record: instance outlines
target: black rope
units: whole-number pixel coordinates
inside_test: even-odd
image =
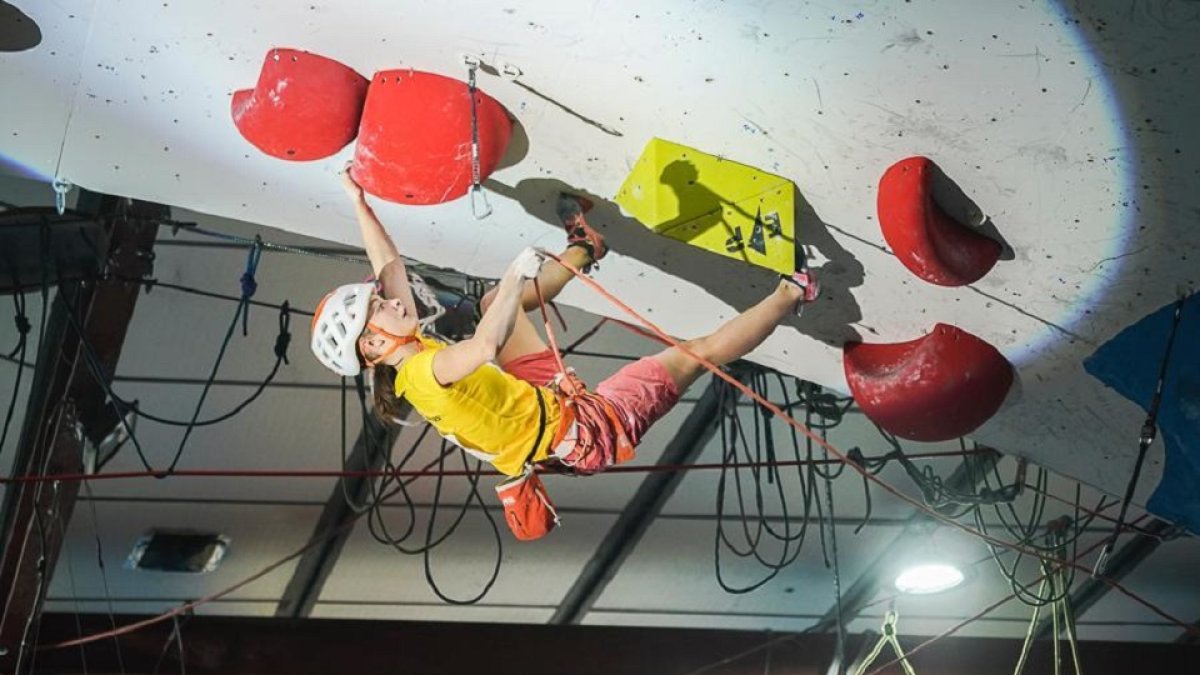
[[[829,540],[831,544],[832,562],[832,567],[834,583],[834,604],[836,619],[836,639],[835,643],[836,655],[836,663],[845,664],[845,626],[842,608],[842,594],[839,553],[837,545],[836,522],[833,493],[833,479],[826,475],[825,482],[826,507],[828,516]],[[827,448],[824,452],[825,459],[830,458]]]
[[[204,290],[151,278],[133,278],[114,275],[110,278],[117,281],[142,284],[148,294],[154,287],[160,287],[196,296],[222,300],[260,307],[279,310],[284,306],[266,302],[251,300],[243,301],[241,297]],[[313,317],[313,312],[302,309],[290,308],[290,312],[309,317]]]
[[[1124,524],[1127,514],[1147,453],[1157,434],[1157,418],[1168,371],[1168,367],[1186,299],[1181,293],[1175,304],[1171,328],[1165,349],[1161,360],[1155,389],[1139,437],[1137,457],[1121,503],[1121,507],[1112,531],[1097,560],[1093,576],[1103,574],[1106,562],[1113,550]]]
[[[19,359],[18,363],[24,363],[28,341],[28,337],[31,327],[26,315],[26,300],[23,292],[16,292],[13,296],[16,313],[15,320],[18,332],[18,343],[8,355],[11,360],[15,355]],[[5,418],[3,429],[0,433],[0,457],[2,455],[15,411],[15,406],[19,396],[23,374],[25,369],[18,364],[17,372]],[[45,314],[46,308],[42,308]]]
[[[175,455],[167,469],[168,474],[174,470],[181,457],[188,439],[195,428],[205,401],[222,362],[240,315],[245,326],[245,318],[246,304],[256,284],[247,284],[244,274],[242,300],[235,311],[233,320],[227,330],[216,359],[211,369],[208,379],[202,389],[190,422],[186,428]],[[251,277],[257,266],[256,260],[261,253],[261,247],[256,243],[248,252],[247,273]]]
[[[443,452],[439,458],[439,474],[436,479],[434,498],[426,529],[426,540],[423,549],[423,566],[425,578],[429,586],[438,598],[447,603],[457,605],[469,605],[477,602],[486,596],[498,578],[502,562],[503,549],[499,529],[494,517],[484,504],[478,490],[478,481],[481,474],[483,463],[476,461],[476,473],[470,479],[471,491],[457,520],[441,537],[434,541],[433,535],[443,482],[442,471],[447,442],[443,441]],[[456,529],[472,499],[477,502],[492,528],[496,546],[496,554],[491,575],[477,594],[465,599],[454,598],[442,591],[433,576],[431,552],[433,548],[443,541]],[[470,468],[465,451],[460,451],[464,469]]]
[[[721,385],[719,403],[719,430],[722,443],[722,467],[718,484],[716,510],[717,514],[714,541],[714,562],[717,581],[722,589],[731,593],[746,593],[761,587],[798,558],[811,515],[812,495],[805,485],[810,474],[805,467],[797,467],[804,509],[798,530],[793,530],[794,520],[784,477],[774,465],[765,468],[766,483],[773,486],[774,499],[781,513],[782,530],[776,528],[767,512],[763,483],[764,473],[763,462],[778,457],[772,420],[755,411],[751,418],[753,429],[753,445],[747,442],[744,426],[738,414],[736,394],[729,385]],[[752,558],[766,571],[761,577],[745,585],[735,586],[727,581],[722,562],[722,551],[727,551],[740,558]],[[745,544],[733,541],[726,529],[725,502],[730,479],[736,492],[737,519]],[[766,397],[769,389],[767,374],[755,373],[748,382],[753,391]],[[752,487],[753,509],[749,507],[743,480],[749,480]],[[778,547],[778,555],[769,557],[763,552],[769,542]],[[793,452],[799,459],[799,441],[792,428]],[[743,452],[749,468],[743,467],[739,459],[739,450]],[[787,388],[783,387],[785,399],[784,405],[790,407]]]
[[[240,305],[242,317],[243,337],[248,335],[249,301],[257,291],[257,282],[255,276],[262,253],[262,239],[256,234],[254,243],[251,247],[247,259],[245,270],[240,279],[242,301]]]
[[[110,627],[114,632],[117,627],[110,589],[104,559],[103,548],[101,539],[99,518],[95,500],[90,482],[84,481],[83,488],[87,493],[92,519],[92,531],[96,547],[97,566],[99,570],[105,597],[107,614],[109,621]],[[118,669],[124,675],[125,669],[119,635],[114,634],[112,638],[117,657]]]
[[[251,395],[228,412],[206,420],[200,420],[199,416],[208,393],[211,389],[230,343],[239,318],[245,321],[245,306],[250,297],[244,295],[235,310],[232,320],[225,334],[215,362],[205,383],[191,419],[186,422],[171,419],[143,411],[137,401],[129,402],[116,393],[82,327],[82,318],[75,316],[83,310],[77,306],[66,313],[80,339],[86,362],[94,378],[101,386],[114,409],[127,435],[133,443],[139,459],[147,471],[155,473],[157,477],[163,478],[173,472],[182,456],[191,433],[195,428],[219,423],[227,420],[238,414],[258,398],[275,377],[281,364],[287,361],[287,348],[290,344],[290,305],[286,301],[280,306],[279,331],[274,348],[276,360],[268,376]],[[154,469],[145,455],[137,436],[127,418],[129,410],[137,415],[165,425],[185,427],[185,431],[168,467],[162,471]],[[257,269],[257,257],[261,254],[258,247],[251,247],[247,267],[251,272]],[[243,283],[243,291],[253,290],[250,285]]]
[[[260,396],[271,384],[277,375],[282,364],[291,364],[286,353],[291,341],[290,326],[290,306],[286,300],[280,307],[278,326],[279,331],[273,349],[275,360],[269,372],[248,397],[226,412],[211,418],[191,421],[178,420],[147,412],[137,400],[131,401],[117,397],[122,405],[132,410],[139,416],[164,425],[182,427],[201,427],[214,425],[228,420],[240,413]],[[206,389],[215,381],[216,371],[215,368],[206,382]],[[231,336],[227,333],[226,340]]]
[[[480,461],[468,479],[471,490],[444,531],[435,536],[437,515],[440,508],[444,461],[456,449],[443,440],[438,456],[423,467],[423,472],[437,464],[438,469],[435,486],[435,494],[422,545],[409,546],[404,543],[415,533],[416,507],[408,488],[419,476],[398,480],[394,473],[406,467],[433,427],[426,423],[398,463],[392,463],[388,447],[375,447],[372,434],[364,433],[364,455],[371,464],[382,454],[388,475],[367,483],[369,495],[368,501],[359,505],[346,490],[344,479],[340,481],[343,497],[349,507],[357,514],[366,513],[369,532],[376,541],[406,555],[422,555],[426,581],[437,597],[450,604],[474,604],[488,593],[498,577],[503,558],[503,546],[498,525],[479,492],[478,485],[483,466]],[[472,502],[477,503],[491,527],[496,543],[496,557],[490,577],[480,592],[467,599],[453,598],[442,591],[433,575],[431,552],[434,548],[447,541],[463,522]],[[404,531],[398,536],[391,532],[384,516],[384,509],[396,495],[401,496],[406,515]],[[359,410],[364,428],[373,422],[362,375],[355,378]],[[347,467],[345,381],[343,377],[341,439],[342,467]],[[471,470],[465,453],[459,449],[465,469]]]

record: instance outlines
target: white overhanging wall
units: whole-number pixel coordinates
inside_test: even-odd
[[[465,79],[462,54],[478,55],[489,67],[517,66],[518,80],[481,74],[480,86],[503,103],[519,123],[517,162],[491,176],[492,217],[476,222],[465,199],[430,208],[375,204],[406,256],[480,275],[495,275],[524,245],[559,246],[564,236],[553,224],[553,196],[563,188],[610,200],[648,139],[659,136],[790,177],[812,209],[797,227],[829,289],[820,304],[782,329],[751,356],[762,364],[844,391],[840,346],[848,339],[888,342],[917,338],[938,321],[957,325],[997,346],[1019,368],[1021,389],[976,438],[1117,494],[1125,486],[1142,412],[1083,372],[1081,361],[1123,328],[1172,300],[1179,284],[1194,283],[1194,266],[1174,253],[1196,248],[1200,235],[1171,216],[1196,211],[1195,173],[1180,169],[1180,148],[1193,139],[1178,75],[1196,62],[1181,22],[1103,1],[1078,10],[1049,2],[1020,7],[986,1],[848,5],[799,2],[671,3],[457,2],[439,5],[361,0],[332,3],[238,2],[172,3],[99,1],[24,4],[44,35],[37,48],[1,57],[3,154],[25,173],[355,244],[356,227],[335,175],[353,150],[310,163],[285,162],[262,155],[239,136],[228,114],[231,91],[252,86],[268,48],[295,47],[332,57],[366,74],[403,66]],[[877,226],[874,193],[884,168],[911,154],[931,157],[991,219],[1015,254],[971,287],[937,288],[914,278],[891,256]],[[704,334],[769,291],[773,276],[650,234],[602,200],[592,221],[604,226],[614,250],[594,277],[639,312],[681,338]],[[589,290],[575,284],[562,300],[597,313],[627,318]],[[1143,495],[1156,484],[1161,467],[1156,458],[1147,469]]]

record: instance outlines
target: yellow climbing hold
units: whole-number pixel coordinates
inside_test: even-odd
[[[715,253],[787,274],[795,270],[795,186],[790,180],[761,170],[655,137],[649,143],[617,194],[616,201],[627,212],[653,231]]]

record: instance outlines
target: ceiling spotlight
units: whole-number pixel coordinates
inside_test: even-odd
[[[902,570],[895,580],[895,586],[898,591],[905,594],[924,595],[940,593],[958,586],[965,580],[965,574],[958,568],[953,565],[944,563],[923,563],[912,565]]]

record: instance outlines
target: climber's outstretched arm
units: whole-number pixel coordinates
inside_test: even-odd
[[[366,200],[363,190],[351,175],[349,165],[341,174],[342,184],[354,207],[364,246],[375,275],[379,280],[383,290],[383,297],[400,299],[412,316],[417,316],[417,309],[412,293],[404,260],[390,237]]]

